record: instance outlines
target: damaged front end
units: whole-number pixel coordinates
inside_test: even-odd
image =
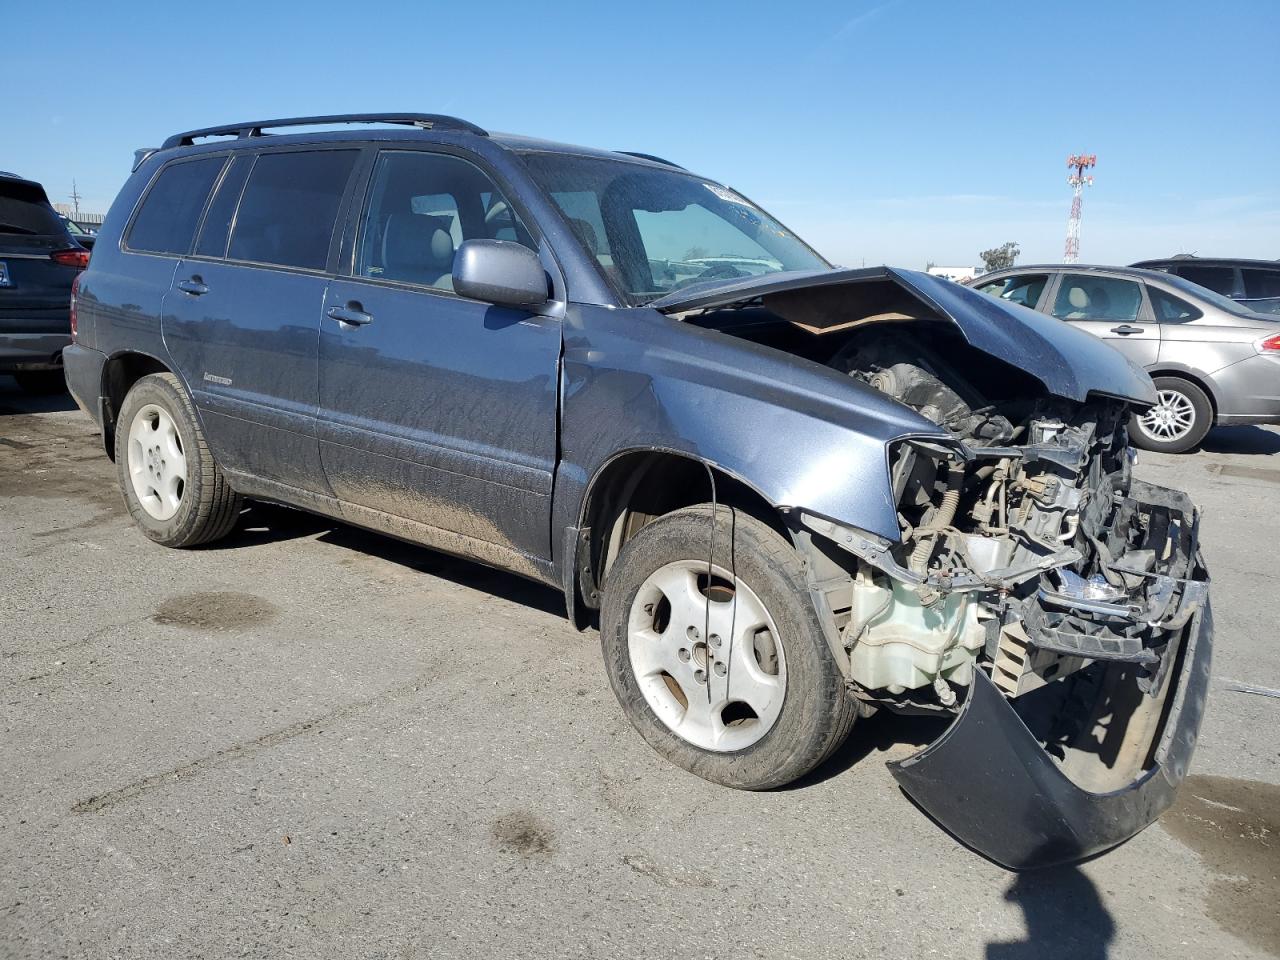
[[[946,428],[946,435],[902,439],[889,446],[890,478],[901,534],[897,542],[802,513],[807,530],[857,559],[814,591],[838,629],[852,688],[867,707],[955,716],[945,735],[918,754],[890,767],[906,793],[959,839],[1004,866],[1017,869],[1079,859],[1121,842],[1148,824],[1171,802],[1194,744],[1206,693],[1211,642],[1208,578],[1198,550],[1198,514],[1186,495],[1134,479],[1126,432],[1128,403],[1094,396],[1084,403],[1028,392],[991,402],[944,358],[893,334],[861,339],[832,363]]]

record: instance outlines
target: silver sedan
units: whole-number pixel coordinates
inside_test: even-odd
[[[1104,339],[1149,373],[1157,389],[1160,403],[1134,418],[1129,430],[1133,444],[1145,449],[1179,454],[1196,446],[1212,425],[1280,423],[1280,322],[1276,317],[1254,313],[1233,300],[1173,275],[1140,268],[1060,265],[1014,267],[985,275],[972,284],[978,291],[1046,313]]]

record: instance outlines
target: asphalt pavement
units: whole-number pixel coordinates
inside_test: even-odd
[[[1252,427],[1213,431],[1194,456],[1142,455],[1139,476],[1188,490],[1204,510],[1203,547],[1212,572],[1217,634],[1212,695],[1191,775],[1174,810],[1130,842],[1082,866],[1014,876],[959,846],[902,796],[885,767],[938,734],[936,724],[879,716],[858,724],[847,746],[816,774],[790,789],[757,795],[715,787],[662,761],[632,732],[607,687],[596,634],[572,629],[557,593],[504,574],[281,507],[252,506],[231,539],[197,551],[171,551],[152,544],[132,527],[96,432],[68,398],[28,398],[0,376],[0,957],[382,957],[1153,958],[1280,957],[1280,649],[1275,569],[1280,553],[1280,431]]]

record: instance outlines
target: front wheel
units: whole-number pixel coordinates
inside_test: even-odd
[[[1201,441],[1212,425],[1212,406],[1208,397],[1197,385],[1178,377],[1157,377],[1153,379],[1158,397],[1157,404],[1143,413],[1133,415],[1129,429],[1131,442],[1141,449],[1174,454],[1186,452],[1194,447]]]
[[[190,547],[222,538],[234,528],[243,501],[230,487],[210,453],[191,402],[179,379],[170,373],[144,375],[131,387],[121,407],[115,430],[115,460],[126,504],[132,517],[147,537],[167,547]]]
[[[856,716],[856,706],[833,657],[810,598],[801,563],[792,546],[766,524],[734,508],[705,505],[675,511],[647,525],[626,544],[606,579],[601,624],[602,647],[611,685],[630,722],[655,750],[678,766],[714,782],[741,789],[765,789],[783,785],[811,771],[844,741]]]

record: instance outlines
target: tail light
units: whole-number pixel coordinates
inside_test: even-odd
[[[83,274],[77,273],[72,282],[69,314],[70,324],[70,331],[73,341],[77,340],[78,334],[77,302],[80,283]]]
[[[1275,334],[1262,339],[1256,343],[1256,347],[1259,353],[1280,353],[1280,334]]]
[[[82,270],[88,266],[90,255],[89,251],[83,248],[76,247],[52,252],[50,256],[53,261],[61,265],[75,267]]]

